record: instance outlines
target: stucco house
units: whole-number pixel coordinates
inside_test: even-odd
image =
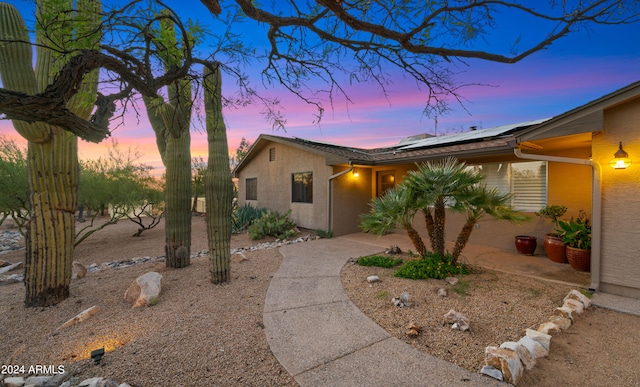
[[[239,203],[269,208],[283,213],[291,209],[291,219],[300,227],[333,231],[336,236],[360,231],[358,227],[359,215],[368,211],[370,200],[401,181],[408,170],[416,169],[416,163],[453,156],[482,171],[488,184],[506,192],[515,192],[514,208],[531,214],[534,220],[515,226],[507,222],[484,218],[479,221],[469,243],[491,246],[513,252],[515,235],[533,235],[542,241],[544,234],[551,231],[551,224],[532,215],[546,205],[566,205],[569,209],[567,217],[576,216],[583,209],[591,219],[593,224],[592,239],[591,286],[594,290],[640,298],[640,227],[636,224],[640,217],[640,143],[640,81],[623,88],[555,117],[438,137],[425,135],[407,138],[400,143],[385,148],[365,149],[265,134],[260,135],[233,173],[238,179]],[[609,165],[621,145],[631,161],[639,160],[625,169],[615,169]],[[447,220],[447,239],[455,238],[462,224],[463,217],[452,213]],[[539,242],[536,254],[545,255],[544,250]]]

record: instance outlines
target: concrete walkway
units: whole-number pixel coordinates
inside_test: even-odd
[[[263,317],[266,336],[272,352],[283,366],[301,386],[501,386],[505,384],[475,372],[470,372],[455,365],[424,353],[393,337],[367,317],[351,302],[343,289],[340,277],[341,268],[349,258],[381,252],[380,245],[356,242],[348,238],[341,237],[285,246],[280,250],[284,257],[283,262],[271,281],[266,297]]]
[[[266,297],[263,317],[267,339],[271,350],[278,360],[301,386],[505,386],[505,384],[428,355],[393,337],[367,317],[350,301],[343,288],[340,277],[341,269],[348,259],[378,253],[392,245],[398,245],[404,252],[413,248],[408,237],[402,234],[392,234],[381,237],[360,233],[286,246],[279,250],[285,258],[271,281]],[[468,245],[462,254],[465,263],[500,271],[568,284],[586,289],[591,281],[589,273],[576,272],[569,265],[551,262],[547,257],[519,255],[481,246]],[[640,316],[640,300],[597,293],[592,300],[595,305]]]

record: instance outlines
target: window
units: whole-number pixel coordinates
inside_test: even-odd
[[[271,162],[276,160],[276,149],[277,148],[273,147],[269,149],[269,161]]]
[[[302,173],[292,173],[292,202],[313,203],[313,183],[312,172],[306,172]]]
[[[482,174],[486,176],[484,182],[490,188],[496,187],[500,193],[510,193],[514,194],[511,204],[515,210],[531,212],[537,211],[546,205],[547,199],[547,164],[543,161],[535,161],[533,162],[503,163],[494,163],[478,165],[476,167]]]
[[[395,188],[395,171],[383,171],[377,172],[377,196],[382,196],[390,189]]]
[[[257,178],[247,178],[245,180],[246,200],[257,200]]]

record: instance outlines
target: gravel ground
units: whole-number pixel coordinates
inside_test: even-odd
[[[72,282],[71,297],[55,307],[34,309],[23,307],[24,286],[19,284],[0,286],[0,363],[4,365],[15,354],[12,365],[62,365],[81,379],[96,376],[109,377],[132,386],[286,386],[297,384],[270,352],[263,332],[262,317],[264,300],[269,283],[282,258],[277,249],[244,253],[248,260],[233,255],[231,284],[211,285],[205,257],[193,259],[191,266],[183,269],[166,269],[163,263],[152,263],[121,269],[104,269]],[[461,285],[454,287],[437,280],[415,281],[392,277],[393,269],[368,268],[347,264],[342,273],[345,290],[357,306],[386,330],[419,349],[474,371],[482,364],[484,347],[521,337],[525,328],[544,322],[571,288],[565,286],[487,271],[461,277]],[[526,372],[520,386],[599,385],[640,386],[637,349],[640,345],[640,318],[591,307],[570,330],[553,338],[550,357],[541,360],[535,370]],[[93,235],[76,249],[75,259],[86,265],[147,256],[164,255],[164,224],[134,239],[135,224],[122,221]],[[156,306],[132,309],[123,299],[125,290],[136,277],[150,270],[159,271],[164,277],[160,301]],[[455,332],[442,324],[442,316],[451,308],[469,317],[472,332]],[[204,218],[193,217],[192,253],[207,249]],[[56,328],[80,312],[94,305],[100,306],[100,312],[84,323],[56,332]],[[395,308],[390,299],[408,291],[414,303],[410,308]],[[88,357],[91,350],[103,346],[108,350],[100,366],[95,366]],[[422,326],[424,332],[414,340],[403,333],[410,321]],[[260,243],[241,235],[232,237],[232,248]],[[0,259],[16,263],[25,257],[23,250],[1,254]],[[365,277],[377,274],[382,282],[369,285]],[[449,289],[448,297],[442,298],[436,294],[440,287]]]
[[[346,292],[353,302],[370,318],[393,335],[420,350],[477,373],[484,364],[484,349],[490,345],[497,346],[506,341],[517,341],[523,336],[526,328],[536,329],[542,323],[548,321],[554,309],[562,304],[562,300],[572,288],[565,285],[475,268],[473,274],[458,277],[460,282],[454,287],[441,280],[412,280],[394,277],[394,270],[347,263],[342,272],[342,281]],[[636,386],[640,385],[639,359],[637,349],[640,345],[640,318],[591,306],[572,327],[552,339],[550,357],[540,360],[533,370],[526,372],[518,386]],[[451,329],[443,317],[452,308],[469,319],[471,330],[466,332]],[[411,296],[412,307],[399,308],[393,305],[391,298],[400,296],[405,291]],[[422,327],[422,333],[413,339],[405,333],[410,322]],[[377,275],[381,281],[369,284],[365,279],[371,275]],[[437,295],[440,288],[448,290],[447,298]]]
[[[262,319],[264,299],[272,274],[277,270],[282,258],[277,249],[245,253],[247,260],[240,261],[240,255],[233,255],[231,284],[215,285],[210,283],[206,257],[192,259],[192,266],[182,269],[166,269],[163,263],[147,264],[121,269],[108,269],[88,274],[85,278],[72,281],[70,298],[55,307],[34,309],[23,307],[24,285],[16,284],[0,287],[0,361],[5,364],[15,351],[19,352],[11,363],[15,365],[62,365],[81,379],[95,376],[108,377],[134,386],[278,386],[297,385],[293,379],[270,352],[263,330]],[[135,229],[133,223],[122,221],[95,234],[77,247],[75,258],[86,265],[138,257],[164,255],[164,232],[161,226],[137,238],[131,237]],[[124,300],[124,292],[134,279],[152,269],[163,275],[163,287],[159,303],[153,306],[133,309]],[[193,221],[193,252],[207,249],[204,218],[195,217]],[[94,305],[100,306],[100,311],[84,323],[56,332],[56,328],[80,312]],[[108,352],[100,366],[95,366],[89,358],[90,351],[104,346]],[[257,243],[243,235],[232,237],[232,247],[244,247]],[[0,256],[4,260],[15,262],[23,258],[24,250]]]

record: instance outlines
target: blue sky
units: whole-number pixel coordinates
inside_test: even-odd
[[[582,29],[558,41],[546,50],[536,53],[516,64],[502,64],[476,60],[466,60],[467,66],[460,64],[454,69],[459,72],[457,79],[462,83],[482,84],[491,86],[470,86],[459,90],[466,100],[463,108],[453,103],[449,113],[438,118],[437,134],[466,130],[471,126],[485,128],[557,115],[595,99],[640,79],[640,22],[632,25],[592,26],[589,30]],[[397,76],[387,90],[387,99],[377,87],[362,84],[349,88],[352,105],[338,98],[333,109],[328,109],[320,125],[313,124],[315,111],[282,88],[262,90],[263,95],[279,96],[288,121],[286,131],[273,131],[256,106],[225,111],[230,150],[234,151],[243,137],[252,142],[262,133],[296,137],[366,148],[395,144],[404,137],[421,133],[435,133],[435,120],[422,115],[424,97],[413,80]],[[161,167],[152,131],[144,116],[139,121],[134,116],[113,133],[121,145],[136,147],[144,155],[143,162]],[[169,6],[176,6],[177,13],[189,17],[196,15],[203,25],[213,25],[213,19],[198,1],[189,1],[188,9],[182,6],[187,2],[172,0],[167,2]],[[526,22],[510,19],[508,15],[503,15],[507,23],[484,43],[489,47],[512,41],[516,35],[513,29]],[[192,155],[206,157],[206,135],[195,129],[192,134]],[[105,146],[80,142],[80,158],[90,158],[102,153]],[[530,35],[540,31],[540,25],[528,23],[521,34],[525,43]],[[26,16],[33,9],[30,1],[13,0]],[[8,122],[0,120],[0,132],[12,134],[13,130]],[[259,78],[254,78],[253,83],[259,83]],[[252,36],[261,35],[253,30]]]

